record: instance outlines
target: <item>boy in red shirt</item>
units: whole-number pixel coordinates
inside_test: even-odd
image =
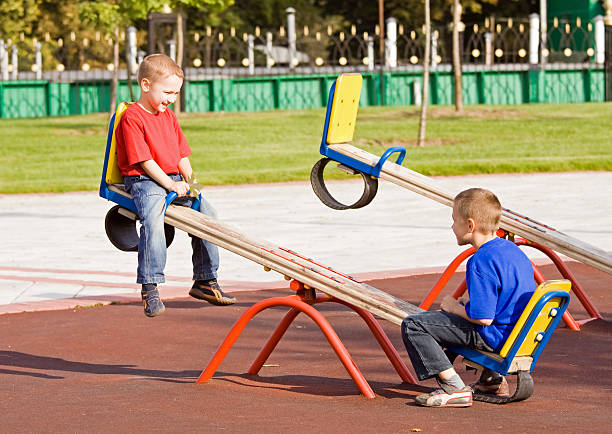
[[[143,286],[141,292],[145,315],[152,317],[162,314],[165,308],[159,297],[157,284],[165,281],[166,244],[164,227],[165,199],[169,192],[175,192],[178,196],[174,203],[191,207],[193,199],[186,195],[190,187],[185,180],[190,179],[193,173],[188,157],[191,151],[175,115],[167,106],[175,102],[183,82],[184,72],[171,58],[162,54],[152,54],[143,60],[138,71],[138,81],[141,91],[139,99],[124,112],[116,131],[118,165],[124,177],[125,188],[133,197],[141,223],[138,255],[137,282]],[[216,280],[219,258],[218,247],[207,241],[192,236],[193,286],[188,294],[195,298],[205,300],[216,305],[229,305],[235,303],[235,298],[223,293]],[[209,216],[216,217],[214,209],[203,197],[199,211]]]

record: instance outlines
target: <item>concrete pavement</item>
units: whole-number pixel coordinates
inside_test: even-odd
[[[204,193],[216,208],[220,219],[251,236],[264,239],[314,258],[338,270],[363,278],[403,276],[413,273],[436,272],[449,263],[462,249],[457,246],[450,228],[450,209],[433,201],[381,180],[378,195],[371,204],[359,210],[337,211],[327,208],[315,197],[309,183],[264,184],[205,188]],[[0,225],[2,248],[0,252],[0,313],[74,306],[138,298],[139,286],[135,284],[136,254],[117,251],[107,239],[104,230],[104,215],[113,204],[99,197],[96,192],[57,194],[0,195]],[[435,178],[443,187],[452,192],[475,186],[489,188],[499,196],[502,205],[607,251],[612,251],[612,172],[574,172],[562,173],[463,176]],[[227,251],[221,250],[220,284],[230,291],[287,287],[280,274],[265,272],[262,267]],[[160,290],[165,298],[185,296],[191,283],[190,243],[186,234],[178,231],[168,253],[167,282]],[[339,196],[354,197],[360,194],[361,184],[350,182],[332,182],[329,189]],[[525,252],[539,261],[543,256],[531,248]]]

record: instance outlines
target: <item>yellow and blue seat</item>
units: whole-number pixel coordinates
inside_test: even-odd
[[[474,395],[475,400],[497,403],[501,404],[509,402],[527,399],[533,392],[533,380],[530,374],[534,368],[544,348],[548,342],[569,304],[570,298],[571,283],[567,280],[551,280],[544,282],[538,286],[501,349],[498,353],[488,352],[461,347],[448,347],[449,350],[464,357],[463,362],[469,367],[480,369],[485,367],[506,376],[512,374],[517,376],[517,385],[514,394],[509,397],[495,397],[487,395]]]
[[[121,102],[112,116],[109,124],[106,149],[102,177],[100,188],[100,196],[118,204],[134,212],[137,211],[132,198],[127,194],[120,191],[123,187],[123,177],[117,163],[116,142],[116,138],[115,134],[121,118],[126,109],[129,107],[129,103]],[[115,188],[109,187],[114,185]]]
[[[112,116],[109,124],[103,170],[99,192],[100,196],[117,204],[106,213],[105,225],[106,234],[113,245],[122,251],[137,251],[139,238],[136,223],[138,218],[136,206],[131,195],[124,190],[124,180],[117,162],[117,151],[116,130],[122,116],[131,103],[121,102]],[[174,239],[174,227],[166,223],[165,227],[166,241],[168,247]],[[168,207],[177,196],[173,191],[166,196],[166,204]],[[194,200],[192,208],[199,209],[201,196]]]
[[[354,73],[349,74],[342,74],[333,82],[329,94],[326,115],[320,149],[320,153],[324,157],[315,164],[311,172],[311,182],[314,192],[324,204],[334,209],[340,210],[361,208],[370,203],[377,193],[378,179],[383,165],[393,153],[399,153],[396,163],[401,165],[406,155],[406,149],[402,147],[392,147],[387,149],[374,165],[368,164],[336,149],[334,145],[340,145],[349,144],[353,140],[362,85],[362,74]],[[364,191],[360,198],[352,204],[346,205],[336,200],[329,192],[325,184],[323,175],[325,167],[332,161],[339,163],[338,168],[352,175],[361,175],[364,182]]]

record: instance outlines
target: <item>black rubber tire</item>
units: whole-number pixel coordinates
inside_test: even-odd
[[[321,201],[325,205],[333,209],[339,210],[354,209],[360,208],[369,204],[376,195],[378,186],[378,179],[359,171],[355,170],[362,178],[364,182],[364,191],[360,198],[354,203],[350,205],[346,205],[336,200],[329,192],[326,186],[323,173],[327,164],[335,160],[327,158],[323,158],[316,163],[312,168],[310,178],[312,187],[315,194]]]
[[[136,221],[130,218],[125,216],[119,212],[121,205],[116,205],[108,211],[105,218],[105,230],[108,238],[113,245],[120,250],[125,251],[138,251],[139,235],[136,226]],[[166,239],[166,246],[169,247],[174,239],[175,229],[172,225],[165,224],[164,228]]]
[[[517,371],[517,385],[514,394],[511,396],[505,397],[483,394],[473,394],[473,400],[483,402],[498,404],[505,404],[513,402],[525,400],[532,395],[534,388],[533,379],[528,371]]]
[[[512,398],[512,401],[519,401],[524,400],[528,398],[532,395],[534,388],[534,383],[532,377],[528,371],[519,371],[517,374],[517,386],[515,391],[511,398]]]

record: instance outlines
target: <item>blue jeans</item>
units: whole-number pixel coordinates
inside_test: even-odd
[[[419,380],[423,380],[433,377],[440,372],[451,368],[455,355],[446,353],[444,348],[448,346],[459,346],[488,351],[494,351],[483,339],[477,331],[476,325],[456,315],[442,311],[426,311],[406,317],[402,323],[402,337],[413,366]]]
[[[165,281],[164,271],[167,253],[164,224],[167,190],[146,175],[126,176],[124,180],[126,190],[133,196],[141,223],[138,254],[137,283],[161,283]],[[192,243],[193,280],[207,280],[216,279],[219,262],[219,254],[217,246],[200,238],[192,237]],[[214,208],[202,197],[199,212],[212,217],[217,217]],[[181,197],[174,200],[173,204],[191,206],[193,198],[187,197]],[[178,181],[182,179],[180,175],[173,174],[169,175],[173,180]]]

